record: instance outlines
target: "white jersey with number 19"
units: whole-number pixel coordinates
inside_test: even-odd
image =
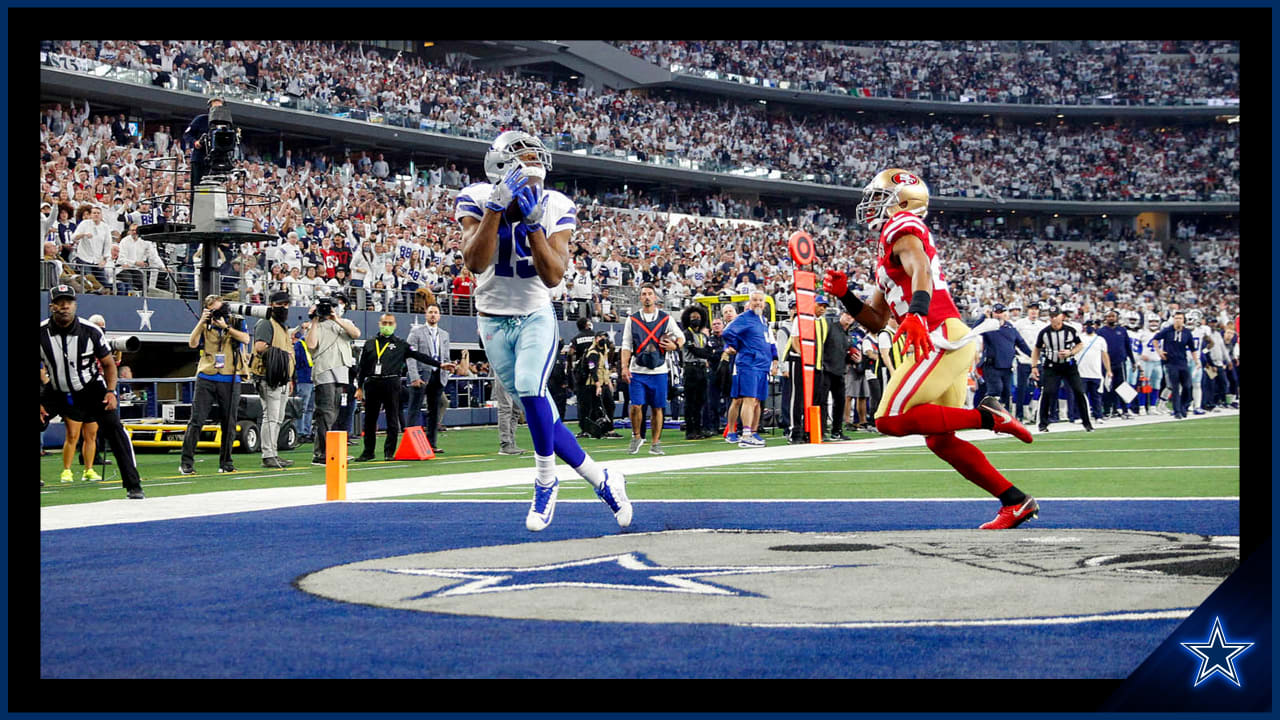
[[[504,217],[500,223],[495,253],[486,269],[478,275],[475,293],[476,310],[493,315],[526,315],[551,304],[550,290],[537,275],[525,235],[518,223],[512,223]],[[570,199],[555,190],[543,190],[548,197],[547,206],[540,223],[546,237],[566,229],[572,231],[576,226],[576,207]],[[493,190],[493,185],[486,183],[476,183],[461,190],[455,201],[455,219],[460,222],[463,216],[481,220],[485,212],[484,205]]]

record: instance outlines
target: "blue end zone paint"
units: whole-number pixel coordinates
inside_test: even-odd
[[[563,503],[551,528],[535,536],[523,529],[524,503],[346,503],[193,519],[45,532],[41,537],[41,677],[223,677],[485,678],[594,677],[1122,678],[1132,671],[1180,624],[1179,620],[1092,623],[1065,627],[874,630],[778,630],[699,625],[597,624],[460,617],[367,607],[315,598],[292,587],[297,577],[335,565],[388,556],[474,546],[593,537],[617,532],[608,511],[597,503]],[[781,529],[801,532],[972,528],[994,515],[994,503],[638,503],[634,531],[697,528]],[[1238,535],[1237,501],[1055,501],[1045,504],[1034,528],[1114,528]],[[1080,653],[1081,638],[1097,639],[1106,652]]]

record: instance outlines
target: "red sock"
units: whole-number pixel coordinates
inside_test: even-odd
[[[976,409],[955,408],[932,404],[923,404],[914,407],[904,413],[894,416],[884,416],[876,420],[877,428],[881,433],[896,436],[915,434],[940,434],[969,429],[978,429],[982,427],[982,417],[980,411]]]
[[[953,432],[938,434],[931,434],[926,437],[926,444],[936,455],[948,463],[967,479],[992,495],[998,497],[1012,486],[990,463],[982,452],[972,444],[957,437]]]

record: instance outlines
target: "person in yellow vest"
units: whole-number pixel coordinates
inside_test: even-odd
[[[254,330],[253,357],[251,370],[263,407],[260,438],[262,465],[269,468],[283,468],[292,465],[292,461],[278,457],[278,440],[289,396],[289,385],[294,373],[295,359],[287,327],[290,299],[289,291],[280,290],[271,294],[268,318],[259,320]]]
[[[305,336],[309,328],[309,321],[304,321],[292,334],[295,362],[294,384],[291,393],[301,399],[303,407],[301,416],[298,420],[299,443],[313,443],[312,428],[312,419],[314,411],[314,386],[312,378],[312,369],[314,362],[310,348],[305,344]]]
[[[252,340],[248,334],[236,326],[242,321],[232,319],[221,297],[210,294],[204,300],[204,309],[188,340],[189,347],[200,350],[196,380],[192,401],[192,414],[185,433],[179,471],[185,475],[194,474],[194,454],[202,427],[216,402],[221,411],[221,441],[218,473],[235,472],[230,453],[236,437],[237,418],[240,390],[241,372],[247,370],[248,363],[242,348]]]

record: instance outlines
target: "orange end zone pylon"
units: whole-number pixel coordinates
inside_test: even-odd
[[[421,426],[413,426],[405,429],[394,456],[394,460],[429,460],[435,458],[435,454]]]
[[[347,431],[328,431],[326,435],[326,501],[346,500],[347,470],[348,466],[347,453]]]

